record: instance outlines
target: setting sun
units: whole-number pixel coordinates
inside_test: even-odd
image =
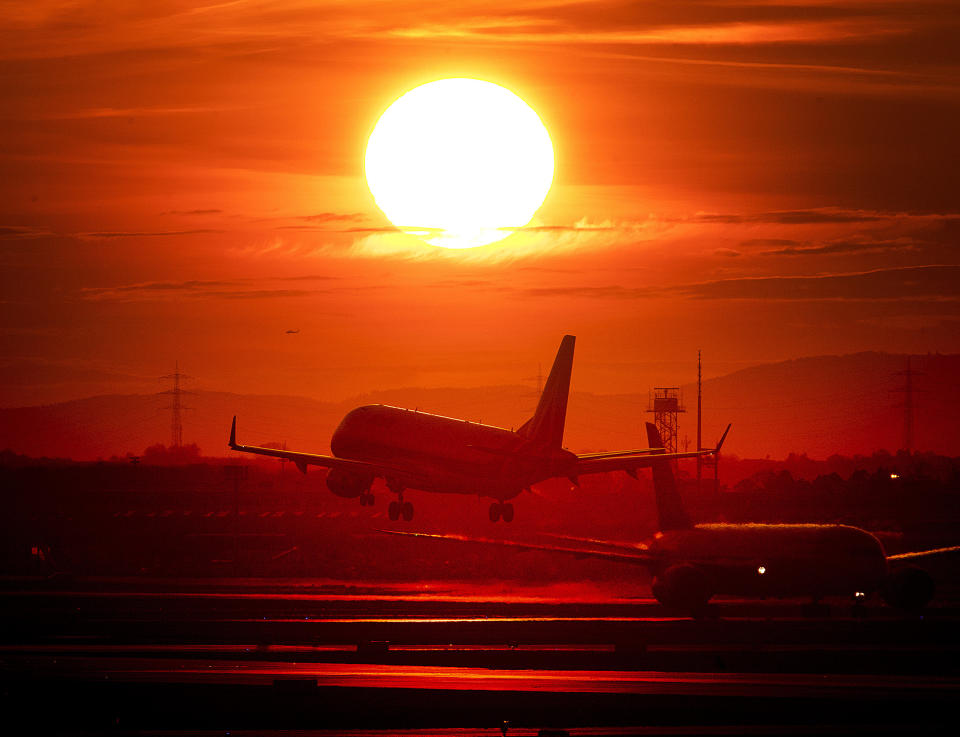
[[[408,234],[419,236],[432,245],[450,248],[469,248],[493,243],[510,235],[513,230],[529,223],[549,191],[554,176],[554,156],[551,138],[536,112],[514,93],[494,83],[472,79],[456,78],[436,81],[417,87],[396,100],[379,119],[367,145],[365,161],[366,179],[378,206],[392,223]]]

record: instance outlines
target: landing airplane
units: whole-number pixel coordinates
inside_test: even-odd
[[[305,474],[309,464],[329,468],[325,484],[337,496],[359,499],[362,506],[374,504],[371,486],[376,478],[382,478],[398,498],[387,507],[390,520],[413,520],[413,504],[403,498],[405,489],[475,495],[494,499],[489,508],[489,520],[511,522],[514,517],[513,505],[508,501],[540,481],[556,477],[568,477],[576,486],[580,475],[620,470],[635,476],[637,469],[651,465],[651,455],[657,453],[657,460],[693,457],[717,452],[720,448],[667,454],[662,447],[577,455],[563,448],[562,442],[576,336],[568,335],[563,338],[533,417],[516,431],[382,404],[361,406],[346,414],[331,438],[331,456],[237,444],[235,416],[231,428],[229,446],[232,450],[289,459]]]
[[[936,588],[928,572],[908,564],[923,558],[960,552],[960,546],[887,556],[879,539],[863,529],[845,525],[805,524],[692,524],[676,487],[671,465],[664,455],[655,455],[651,464],[660,531],[648,541],[637,543],[559,536],[564,545],[530,543],[449,535],[380,530],[388,534],[491,544],[533,550],[542,550],[646,566],[654,576],[652,590],[654,597],[668,608],[699,614],[713,595],[736,595],[748,597],[812,597],[815,602],[824,596],[848,595],[860,600],[877,591],[888,605],[907,610],[919,610],[929,602]],[[649,445],[662,445],[656,427],[647,422]]]

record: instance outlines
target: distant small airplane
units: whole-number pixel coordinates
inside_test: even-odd
[[[285,330],[286,334],[296,334],[300,333],[300,329],[299,328],[297,329],[291,329]]]
[[[434,534],[381,530],[388,534],[479,543],[553,552],[642,565],[653,574],[652,594],[664,606],[696,614],[702,611],[713,595],[736,595],[750,597],[812,597],[815,602],[827,595],[847,595],[859,600],[877,591],[888,605],[907,610],[921,610],[933,596],[936,587],[928,572],[908,564],[923,558],[960,553],[958,546],[887,556],[880,541],[866,530],[846,525],[808,524],[692,524],[676,487],[673,471],[666,455],[655,456],[651,465],[660,531],[649,540],[637,543],[562,536],[553,536],[567,542],[562,545],[476,538],[447,534]],[[660,446],[660,437],[654,424],[646,423],[650,446]]]
[[[389,519],[411,521],[414,511],[411,502],[403,500],[405,489],[473,495],[495,499],[489,508],[489,520],[511,522],[514,517],[513,505],[508,501],[536,483],[554,477],[568,477],[576,486],[580,475],[620,470],[635,476],[637,469],[651,465],[651,453],[659,459],[687,458],[719,452],[723,437],[717,448],[663,455],[663,447],[577,455],[563,448],[562,442],[576,336],[564,336],[533,417],[516,431],[382,404],[356,407],[345,416],[331,438],[332,456],[242,445],[236,443],[236,416],[231,427],[229,446],[233,450],[289,459],[305,474],[309,464],[330,468],[325,483],[336,496],[359,498],[362,505],[372,505],[375,500],[370,490],[375,478],[382,478],[398,498],[388,506]]]

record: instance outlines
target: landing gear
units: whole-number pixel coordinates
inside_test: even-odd
[[[359,498],[361,506],[373,506],[375,502],[375,498],[373,494],[369,491],[368,491],[361,494]]]
[[[670,567],[653,579],[652,592],[655,598],[667,608],[686,612],[697,618],[703,617],[706,613],[711,594],[708,577],[702,570],[691,564],[678,564]]]
[[[506,503],[495,502],[490,505],[489,512],[489,518],[491,522],[496,522],[501,519],[508,524],[514,520],[514,509],[512,504]]]
[[[401,517],[408,522],[412,520],[414,515],[414,509],[412,503],[403,501],[402,494],[399,499],[391,502],[388,507],[388,516],[390,520],[395,521]]]

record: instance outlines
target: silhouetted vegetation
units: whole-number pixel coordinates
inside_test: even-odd
[[[356,500],[336,497],[326,489],[322,469],[303,474],[268,458],[245,464],[249,473],[236,486],[228,469],[237,460],[200,458],[195,447],[177,453],[158,445],[138,457],[79,463],[0,453],[0,495],[4,509],[0,563],[4,574],[67,572],[86,575],[311,576],[339,579],[511,578],[516,580],[545,581],[582,579],[633,580],[645,574],[631,567],[481,546],[455,546],[436,541],[399,540],[374,531],[389,524],[384,511],[391,494],[377,483],[375,507],[362,509]],[[820,461],[793,455],[782,461],[721,458],[721,493],[714,493],[712,469],[705,469],[701,490],[696,490],[692,463],[680,467],[681,490],[692,515],[699,521],[756,522],[834,522],[854,524],[877,532],[891,551],[956,544],[960,537],[960,509],[954,500],[960,488],[960,459],[934,455],[880,452],[868,457],[833,457]],[[656,516],[649,473],[636,480],[623,473],[582,477],[579,488],[557,478],[514,500],[518,519],[509,527],[492,528],[486,514],[487,502],[472,497],[410,493],[418,508],[410,529],[533,538],[548,533],[637,541],[656,531]]]

